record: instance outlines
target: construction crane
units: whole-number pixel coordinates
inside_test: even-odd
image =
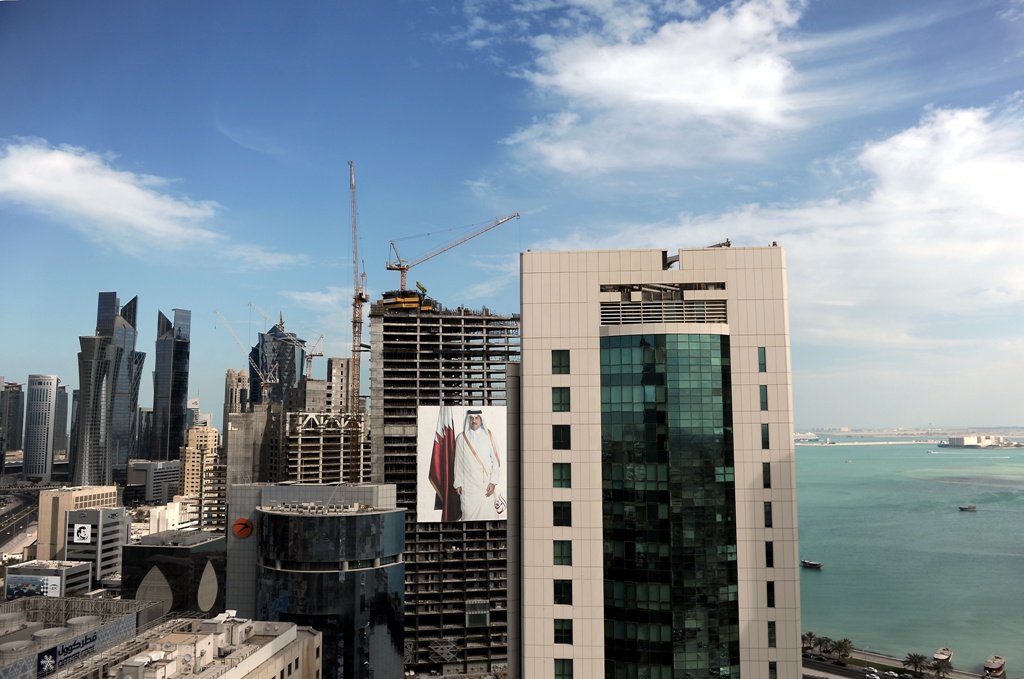
[[[213,311],[234,340],[239,349],[245,357],[250,367],[261,380],[261,388],[264,403],[267,399],[267,393],[269,385],[278,383],[276,372],[273,369],[269,375],[263,373],[252,358],[251,354],[247,351],[230,324],[218,310]]]
[[[318,349],[324,337],[322,333],[314,344],[309,349],[306,353],[305,359],[306,361],[306,378],[311,380],[312,362],[313,357],[323,357],[324,355],[323,351]]]
[[[399,254],[394,240],[389,241],[392,255],[386,265],[388,270],[396,270],[400,272],[400,291],[406,291],[407,275],[408,270],[465,242],[511,220],[520,218],[519,212],[514,214],[499,218],[472,232],[459,238],[454,241],[416,259],[411,261],[403,260]]]
[[[349,160],[350,178],[352,255],[353,282],[352,345],[348,411],[351,417],[359,410],[360,364],[360,354],[362,348],[363,304],[370,300],[365,291],[366,275],[364,270],[361,275],[359,269],[357,214],[357,193],[354,166],[354,161]]]

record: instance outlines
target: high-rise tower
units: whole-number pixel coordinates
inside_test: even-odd
[[[249,410],[249,379],[247,371],[243,370],[237,371],[233,369],[227,369],[225,377],[225,391],[224,395],[222,427],[226,430],[229,414],[243,412]]]
[[[249,375],[250,389],[249,400],[253,403],[264,403],[263,387],[266,388],[266,401],[287,404],[303,377],[305,353],[305,341],[298,338],[295,334],[285,330],[282,321],[272,326],[266,333],[259,333],[259,340],[250,353],[250,361],[259,368],[266,381],[265,386],[261,375],[255,371]]]
[[[185,443],[186,417],[189,369],[191,311],[174,308],[174,323],[159,311],[153,377],[154,392],[152,440],[149,458],[156,460],[173,460],[179,458],[181,448]]]
[[[800,603],[790,358],[785,260],[782,248],[715,248],[677,251],[527,252],[522,255],[522,367],[519,393],[522,457],[510,489],[522,491],[511,499],[513,618],[511,677],[615,677],[789,679],[801,676]]]
[[[121,308],[116,292],[99,293],[96,332],[94,336],[80,336],[81,350],[78,355],[80,389],[77,418],[78,440],[73,472],[74,482],[79,485],[110,485],[116,469],[124,473],[129,458],[134,456],[138,395],[145,353],[135,351],[136,337],[137,296]]]
[[[58,379],[56,375],[37,375],[28,375],[27,388],[26,423],[24,443],[24,458],[23,473],[26,478],[49,482],[52,472],[56,426]]]
[[[4,436],[6,441],[6,451],[22,450],[23,438],[25,395],[21,384],[14,382],[6,382],[3,386],[3,390],[0,394],[0,435]]]
[[[505,507],[493,508],[502,499],[496,491],[484,505],[492,520],[462,520],[458,495],[454,487],[453,463],[457,452],[456,432],[463,432],[467,409],[481,410],[496,436],[502,488],[507,462],[504,425],[508,366],[519,359],[519,325],[517,317],[467,309],[445,310],[415,292],[390,293],[371,307],[371,456],[374,481],[397,484],[398,505],[406,509],[405,667],[418,672],[484,673],[503,668],[507,661],[507,561]],[[486,460],[490,455],[481,446],[479,453]],[[485,485],[479,485],[479,497],[484,497]],[[440,444],[435,454],[435,438]]]

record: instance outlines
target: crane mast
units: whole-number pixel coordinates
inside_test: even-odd
[[[350,176],[352,253],[353,261],[352,346],[348,410],[352,417],[359,410],[360,364],[360,354],[362,347],[363,303],[369,300],[365,292],[365,271],[361,275],[359,269],[357,217],[357,197],[354,162],[349,160]]]

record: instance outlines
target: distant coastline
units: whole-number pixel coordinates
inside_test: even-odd
[[[850,446],[869,446],[890,445],[913,444],[921,444],[938,445],[939,440],[911,440],[889,441],[858,441],[852,442],[848,441],[838,442],[812,441],[797,441],[796,445],[804,446],[827,447]]]

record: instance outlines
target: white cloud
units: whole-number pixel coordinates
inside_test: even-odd
[[[220,248],[220,254],[234,262],[234,270],[239,271],[262,270],[285,268],[297,266],[308,262],[309,258],[303,254],[294,254],[284,253],[253,244],[230,244]]]
[[[68,145],[53,147],[41,139],[12,141],[0,145],[0,201],[19,205],[71,228],[90,240],[143,259],[154,253],[178,252],[194,248],[215,248],[220,255],[234,261],[236,270],[266,269],[292,266],[306,262],[306,256],[276,252],[260,245],[232,242],[228,237],[209,226],[221,210],[221,206],[213,200],[196,200],[171,193],[172,181],[163,177],[134,173],[114,167],[115,157]]]
[[[536,36],[532,42],[537,55],[533,65],[521,73],[543,99],[559,109],[510,135],[505,142],[542,158],[550,166],[565,172],[600,172],[622,167],[644,169],[688,166],[706,157],[749,158],[757,153],[750,140],[763,141],[802,125],[793,95],[800,78],[787,57],[788,46],[782,36],[797,23],[801,3],[784,0],[750,0],[728,5],[694,19],[690,2],[672,6],[649,3],[576,3],[576,22],[561,33]]]
[[[320,311],[336,311],[340,308],[351,304],[353,294],[351,288],[329,286],[326,290],[308,291],[281,291],[283,296],[295,302],[301,307],[308,309]]]
[[[91,240],[111,245],[123,251],[140,254],[152,247],[175,250],[194,245],[209,245],[223,240],[222,236],[202,225],[216,215],[219,207],[214,201],[199,201],[171,195],[167,192],[170,182],[163,178],[118,170],[112,166],[112,159],[72,146],[51,147],[39,139],[8,143],[0,147],[0,200],[15,203],[69,225]]]

